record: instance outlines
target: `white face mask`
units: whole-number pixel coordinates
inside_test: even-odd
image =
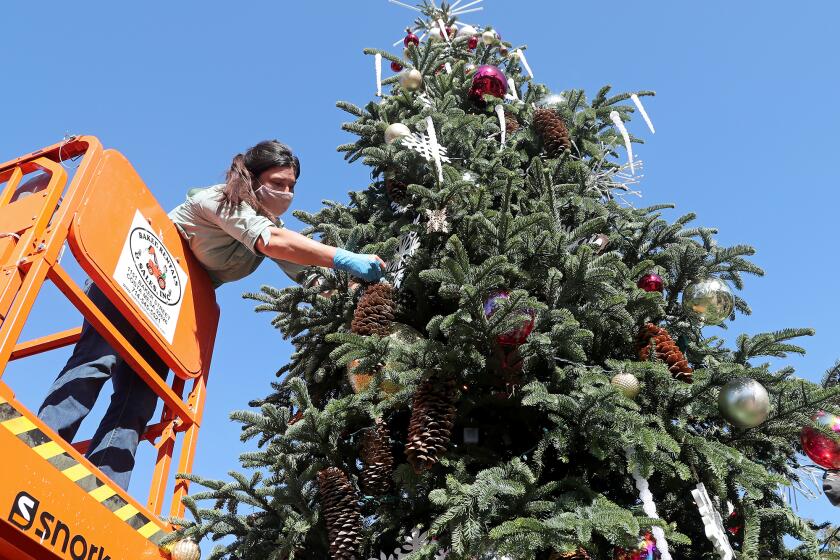
[[[287,211],[292,201],[294,194],[291,192],[281,192],[262,184],[255,192],[259,200],[268,211],[275,216],[280,216]]]

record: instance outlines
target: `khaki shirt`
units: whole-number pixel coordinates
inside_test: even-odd
[[[188,243],[194,255],[207,271],[215,289],[226,282],[230,282],[249,276],[266,257],[255,250],[256,240],[261,237],[266,244],[270,236],[269,227],[284,227],[282,220],[273,221],[258,213],[243,201],[236,210],[227,209],[221,214],[218,209],[225,184],[219,184],[207,188],[190,190],[185,201],[167,214],[175,224],[180,234]],[[299,282],[306,267],[278,259],[271,259],[294,281]]]

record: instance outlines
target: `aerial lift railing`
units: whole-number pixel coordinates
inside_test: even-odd
[[[78,342],[82,329],[75,328],[23,342],[18,341],[43,282],[50,280],[165,403],[159,423],[149,426],[142,438],[157,446],[157,459],[147,503],[148,511],[159,517],[163,506],[178,432],[183,434],[178,472],[191,472],[204,403],[210,363],[218,319],[218,309],[210,280],[130,164],[115,150],[105,150],[95,137],[81,135],[0,165],[0,184],[5,183],[0,199],[0,404],[15,396],[1,378],[8,363]],[[174,373],[171,386],[157,374],[148,361],[105,316],[59,263],[65,242],[86,273]],[[23,179],[37,170],[50,176],[44,187],[21,197],[20,189]],[[184,509],[181,499],[187,492],[187,481],[176,482],[169,513],[181,517]],[[62,161],[81,159],[70,182]],[[74,458],[80,458],[90,442],[73,443]],[[58,437],[35,419],[28,421],[58,441]],[[143,277],[146,273],[161,288],[146,287]],[[188,380],[194,381],[184,401]],[[142,260],[148,257],[145,270]]]

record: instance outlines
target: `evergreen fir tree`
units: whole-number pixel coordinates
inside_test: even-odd
[[[799,432],[817,410],[837,411],[840,391],[832,379],[821,385],[798,379],[790,367],[775,369],[761,360],[804,351],[791,340],[813,333],[807,328],[739,336],[733,349],[680,304],[685,288],[699,279],[716,276],[741,290],[744,275],[761,276],[749,246],[718,247],[713,229],[690,225],[696,216],[688,213],[672,223],[662,217],[669,204],[636,209],[624,197],[634,185],[625,175],[623,140],[609,114],[615,112],[626,122],[635,110],[628,94],[612,95],[606,86],[589,99],[582,90],[564,90],[559,98],[527,76],[513,44],[478,41],[462,34],[410,44],[402,57],[377,49],[364,51],[423,74],[421,88],[401,87],[398,76],[385,80],[391,94],[362,108],[346,102],[337,104],[355,118],[342,126],[358,139],[339,148],[350,162],[362,160],[375,180],[344,204],[328,200],[318,213],[295,213],[325,243],[394,258],[401,238],[413,231],[419,243],[377,325],[363,334],[350,330],[358,305],[370,286],[357,287],[346,274],[314,269],[315,280],[307,285],[248,294],[297,349],[269,394],[231,417],[243,425],[243,440],[256,438],[260,449],[241,455],[242,467],[254,475],[233,474],[227,482],[188,477],[207,488],[186,500],[197,521],[181,520],[186,534],[226,539],[209,557],[246,559],[329,559],[335,523],[326,519],[318,472],[338,473],[330,508],[360,498],[361,529],[342,541],[342,557],[384,558],[418,527],[433,537],[405,557],[463,559],[506,555],[511,558],[614,558],[618,549],[631,550],[653,526],[662,527],[673,558],[717,559],[690,492],[702,482],[724,520],[730,503],[742,522],[728,537],[739,559],[820,559],[819,527],[799,518],[779,489],[799,480]],[[757,380],[770,392],[771,415],[757,427],[739,428],[724,420],[717,399],[724,384],[740,376]],[[404,123],[413,132],[428,133],[428,116],[448,157],[439,176],[436,164],[400,142],[384,142],[389,124]],[[514,82],[517,99],[470,96],[475,65],[496,65]],[[425,2],[414,30],[456,23],[451,6]],[[632,472],[648,480],[659,520],[644,513]],[[640,394],[627,396],[609,382],[616,373],[632,374],[640,382]],[[640,290],[637,279],[653,271],[665,280],[664,292]],[[639,345],[641,330],[652,327],[670,346],[666,348]],[[504,338],[534,316],[535,327],[520,345]],[[375,463],[378,492],[366,495],[362,475]],[[509,295],[489,317],[484,304],[502,289]],[[751,309],[736,295],[730,322]],[[394,325],[413,327],[420,337],[392,336]],[[502,146],[498,104],[504,107],[505,142]],[[398,201],[392,201],[389,181],[403,188]],[[355,520],[354,506],[331,516]]]

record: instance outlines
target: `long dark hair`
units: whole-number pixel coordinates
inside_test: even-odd
[[[272,167],[293,167],[296,180],[300,174],[300,162],[288,146],[276,140],[266,140],[259,143],[247,150],[244,155],[240,153],[235,156],[226,175],[225,186],[217,212],[231,211],[239,207],[242,202],[246,203],[258,212],[273,220],[274,216],[260,203],[255,193],[255,189],[259,187],[258,178],[261,173]]]

